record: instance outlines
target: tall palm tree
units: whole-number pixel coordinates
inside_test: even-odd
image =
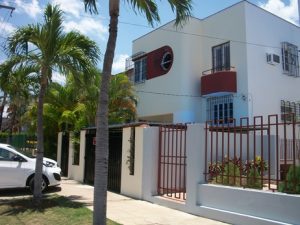
[[[99,56],[99,51],[94,41],[91,40],[77,32],[64,33],[62,25],[63,19],[62,12],[58,7],[48,4],[45,9],[43,23],[34,24],[19,28],[8,39],[8,49],[11,55],[16,54],[20,56],[29,64],[33,64],[39,66],[39,88],[37,114],[37,144],[36,167],[34,182],[34,199],[36,204],[41,203],[42,194],[41,189],[44,148],[43,123],[43,111],[44,97],[49,83],[52,77],[52,71],[56,70],[63,74],[70,72],[75,75],[80,71],[87,75],[90,73],[90,68],[97,63]]]
[[[106,211],[107,189],[107,182],[108,134],[108,94],[109,78],[111,74],[116,44],[118,28],[118,20],[120,5],[120,0],[109,0],[109,13],[110,17],[109,30],[109,34],[103,64],[103,69],[102,80],[99,99],[98,103],[97,118],[96,144],[95,175],[94,183],[95,187],[94,192],[94,224],[105,224]],[[160,21],[156,0],[126,0],[127,3],[132,7],[133,11],[138,11],[146,16],[148,21],[152,26],[155,21]],[[172,10],[176,13],[176,19],[175,24],[177,25],[186,20],[190,15],[192,4],[192,0],[168,0]],[[91,12],[89,13],[97,13],[97,0],[84,0],[85,8]],[[98,1],[100,4],[102,1]]]

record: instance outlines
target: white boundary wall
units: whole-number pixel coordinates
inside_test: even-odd
[[[129,175],[129,172],[127,160],[129,155],[129,151],[130,145],[129,141],[130,137],[130,128],[124,128],[123,131],[122,166],[121,179],[121,193],[135,198],[143,199],[147,200],[151,199],[153,195],[156,195],[157,187],[157,178],[158,156],[158,127],[135,127],[135,152],[134,175]]]
[[[180,203],[175,201],[167,200],[161,197],[157,197],[157,178],[159,135],[159,131],[157,127],[137,127],[135,139],[135,174],[132,176],[129,175],[128,165],[126,164],[129,146],[130,128],[125,128],[123,134],[122,176],[121,185],[121,193],[130,196],[180,210],[197,215],[235,224],[300,224],[300,196],[281,193],[273,193],[264,191],[222,186],[219,185],[205,184],[204,171],[205,143],[205,132],[204,125],[200,124],[190,124],[187,130],[187,198],[185,203]]]
[[[85,158],[84,160],[85,154],[85,146],[86,140],[85,136],[86,134],[86,130],[82,130],[80,134],[80,148],[79,165],[73,165],[74,152],[74,148],[72,143],[71,136],[73,134],[70,134],[69,142],[69,146],[68,173],[68,178],[73,179],[77,181],[82,182],[84,181],[84,176]],[[59,132],[58,135],[57,155],[57,161],[59,166],[61,166],[61,154],[62,136],[62,132]]]
[[[64,133],[60,132],[58,134],[57,149],[57,162],[60,167],[61,167],[61,155],[62,151],[61,153],[62,149],[61,151],[62,141],[62,134]]]

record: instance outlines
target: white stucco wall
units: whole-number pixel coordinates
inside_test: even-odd
[[[300,46],[300,28],[248,2],[243,1],[201,20],[192,17],[185,26],[176,30],[171,22],[141,37],[133,42],[133,55],[139,51],[150,52],[168,44],[174,51],[174,60],[172,68],[167,74],[136,85],[139,98],[138,115],[142,117],[166,114],[173,114],[173,122],[204,122],[206,118],[206,98],[189,96],[200,96],[200,79],[202,72],[212,68],[212,47],[230,41],[230,56],[231,66],[235,67],[237,72],[237,91],[234,95],[234,117],[238,118],[248,116],[265,115],[280,113],[280,100],[299,101],[300,91],[300,79],[287,76],[282,73],[282,63],[275,65],[271,65],[266,62],[266,53],[277,53],[281,58],[281,42],[285,41]]]
[[[204,209],[211,210],[211,211],[215,210],[216,219],[220,218],[221,213],[227,212],[230,216],[227,215],[226,221],[231,223],[244,225],[247,224],[299,224],[300,220],[299,210],[300,206],[300,195],[292,195],[281,193],[274,193],[270,192],[246,189],[238,188],[207,184],[198,185],[198,205]],[[235,215],[243,216],[245,219],[235,217]],[[217,214],[219,210],[220,215]]]
[[[268,225],[275,224],[298,224],[300,220],[299,212],[300,204],[300,196],[281,193],[275,193],[264,191],[238,188],[219,185],[206,184],[205,177],[203,173],[205,168],[205,124],[189,124],[186,133],[187,170],[186,189],[187,197],[185,202],[174,201],[157,196],[158,147],[159,145],[159,129],[154,127],[136,127],[136,142],[135,175],[130,177],[126,162],[128,151],[125,150],[129,148],[130,128],[125,128],[123,134],[122,176],[121,193],[133,197],[146,200],[151,202],[197,215],[206,217],[234,224],[239,224],[243,225],[248,224]]]
[[[85,151],[85,138],[86,130],[82,130],[80,133],[80,150],[79,165],[73,165],[74,150],[71,138],[70,137],[69,144],[69,161],[68,174],[68,178],[73,179],[77,181],[82,182],[84,181],[84,167],[85,159],[84,161]]]
[[[57,144],[57,160],[58,166],[61,166],[61,161],[62,147],[61,149],[62,145],[62,132],[60,132],[58,133]]]
[[[159,142],[159,128],[157,127],[150,127],[142,129],[144,130],[144,139],[143,137],[144,142],[143,146],[144,150],[143,165],[144,167],[142,176],[143,178],[142,191],[143,189],[143,199],[147,200],[148,199],[154,195],[157,195],[158,168]]]
[[[280,114],[280,100],[299,101],[300,99],[300,78],[290,77],[282,73],[282,65],[281,42],[288,42],[297,46],[300,47],[300,28],[251,4],[245,4],[247,43],[243,45],[247,46],[247,70],[249,87],[248,92],[249,99],[252,99],[253,109],[253,115],[259,115]],[[266,62],[266,53],[274,53],[280,56],[280,64],[275,65],[271,65]]]
[[[163,46],[168,45],[173,49],[174,57],[173,65],[170,71],[165,75],[153,79],[147,80],[143,83],[135,85],[139,95],[138,114],[141,117],[172,113],[174,117],[173,123],[182,122],[196,122],[205,121],[206,117],[206,98],[200,97],[200,83],[202,72],[212,68],[212,47],[226,42],[230,41],[231,65],[236,67],[237,72],[238,92],[233,103],[240,106],[234,116],[238,117],[247,114],[248,110],[248,106],[247,102],[241,100],[240,93],[247,92],[247,62],[246,46],[240,43],[245,40],[246,36],[244,10],[244,4],[239,4],[235,7],[233,7],[202,20],[191,18],[184,27],[175,29],[173,23],[169,23],[158,29],[138,39],[133,42],[133,54],[141,51],[150,52]],[[153,93],[165,93],[168,95],[158,94]],[[231,41],[236,39],[236,42]]]
[[[143,162],[143,131],[139,128],[135,128],[135,148],[134,171],[134,175],[130,175],[128,165],[128,161],[130,145],[130,138],[131,128],[123,128],[122,147],[122,158],[121,181],[121,193],[125,195],[131,196],[135,198],[142,198],[142,184]]]
[[[171,22],[138,39],[133,42],[133,54],[142,51],[147,53],[157,49],[166,45],[170,46],[173,50],[174,58],[173,64],[171,70],[165,75],[148,80],[143,83],[135,85],[139,95],[138,114],[141,117],[173,113],[173,122],[188,122],[199,121],[199,115],[196,111],[198,110],[201,103],[199,98],[191,97],[189,95],[199,95],[200,73],[198,60],[201,52],[201,47],[199,43],[198,37],[184,34],[185,32],[192,33],[198,33],[199,25],[198,19],[191,18],[189,22],[182,28],[178,27],[177,30]],[[196,71],[195,67],[199,67]],[[154,94],[156,93],[163,93],[161,94]]]
[[[134,171],[134,175],[129,175],[128,163],[127,162],[129,154],[130,142],[129,143],[130,135],[130,128],[124,128],[123,131],[122,157],[121,188],[121,193],[132,197],[142,199],[146,199],[150,196],[155,195],[157,190],[157,173],[158,151],[158,128],[152,127],[135,127],[135,152]]]
[[[201,38],[202,52],[200,60],[202,63],[202,71],[207,70],[212,68],[212,47],[223,43],[230,42],[230,65],[235,68],[237,76],[237,93],[234,94],[234,118],[239,118],[244,116],[248,116],[248,103],[242,100],[242,95],[248,91],[247,66],[247,60],[246,47],[244,43],[246,40],[245,17],[245,4],[240,3],[226,9],[210,16],[202,20],[202,27],[201,34],[203,37]],[[204,103],[203,106],[202,112],[206,112],[206,104]],[[205,118],[200,122],[203,122],[207,119]],[[206,99],[203,99],[205,103]]]

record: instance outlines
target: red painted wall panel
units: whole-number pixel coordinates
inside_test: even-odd
[[[207,75],[201,77],[201,95],[205,95],[212,94],[220,92],[225,92],[236,93],[237,91],[237,86],[236,71],[221,71],[213,74]]]
[[[160,76],[164,75],[167,73],[168,73],[172,66],[172,63],[168,70],[164,70],[161,65],[162,60],[164,55],[166,52],[170,52],[172,56],[172,60],[174,58],[172,49],[168,46],[165,46],[148,53],[147,54],[147,80]]]

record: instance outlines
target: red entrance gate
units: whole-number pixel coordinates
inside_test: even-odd
[[[178,124],[176,125],[163,125],[159,127],[159,148],[158,183],[158,195],[159,195],[180,200],[186,200],[186,134],[187,126],[184,124]]]

